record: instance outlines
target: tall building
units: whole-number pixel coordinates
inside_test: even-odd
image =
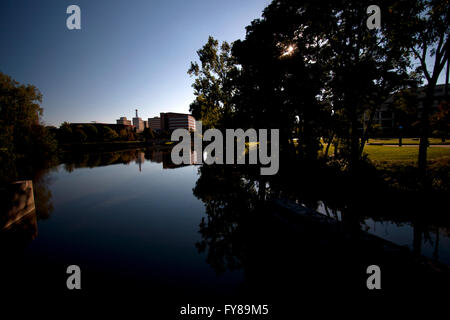
[[[120,117],[120,119],[116,120],[116,123],[119,125],[124,125],[131,126],[131,120],[127,120],[127,118],[125,117]]]
[[[148,118],[148,123],[150,128],[154,131],[159,131],[161,130],[161,126],[160,117],[154,117],[152,118]]]
[[[133,124],[136,129],[136,132],[142,132],[144,129],[144,121],[140,118],[138,116],[138,111],[136,108],[136,117],[133,118]]]
[[[188,114],[174,113],[168,112],[170,113],[160,113],[160,122],[161,130],[166,131],[172,131],[181,128],[186,129],[192,132],[196,131],[195,124],[195,118]]]

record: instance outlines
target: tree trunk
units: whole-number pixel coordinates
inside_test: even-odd
[[[355,171],[357,169],[358,163],[360,159],[360,146],[359,141],[358,126],[358,122],[356,118],[356,114],[355,113],[352,117],[351,123],[351,127],[350,148],[350,169],[351,171]]]
[[[419,153],[418,158],[418,166],[419,172],[422,178],[426,178],[427,162],[427,150],[429,142],[428,140],[429,136],[430,127],[429,118],[430,109],[433,103],[435,86],[436,81],[431,81],[427,86],[425,99],[423,105],[420,122],[421,122]]]
[[[364,150],[364,148],[367,141],[368,143],[370,133],[371,131],[375,113],[376,112],[376,108],[373,108],[371,111],[368,122],[367,121],[366,129],[362,135],[360,148],[359,152],[359,156],[361,156]]]

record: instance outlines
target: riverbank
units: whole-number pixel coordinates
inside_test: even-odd
[[[97,152],[118,151],[122,150],[142,148],[151,147],[170,147],[171,144],[169,140],[165,139],[155,139],[150,141],[123,141],[101,142],[77,143],[63,144],[59,144],[59,151],[62,152],[76,151],[77,152]]]

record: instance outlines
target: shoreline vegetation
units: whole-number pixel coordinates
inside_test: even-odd
[[[71,143],[66,143],[58,145],[59,149],[59,152],[69,152],[73,151],[80,152],[116,151],[122,151],[130,149],[142,148],[151,147],[157,147],[170,148],[172,145],[169,140],[161,139],[156,140],[148,141],[120,141],[98,142]]]

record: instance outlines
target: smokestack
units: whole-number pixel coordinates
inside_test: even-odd
[[[135,109],[136,113],[136,119],[138,116],[138,109]]]

